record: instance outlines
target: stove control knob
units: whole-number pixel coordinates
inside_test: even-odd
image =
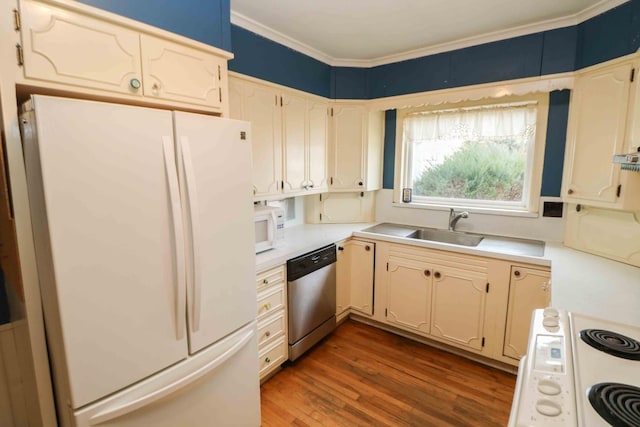
[[[538,384],[538,391],[546,395],[551,395],[551,396],[560,394],[561,390],[561,387],[559,383],[551,379],[541,379]]]
[[[540,414],[545,415],[550,417],[554,417],[559,415],[562,413],[562,409],[560,405],[550,400],[546,399],[541,399],[536,402],[536,409]]]
[[[548,307],[550,308],[545,308],[543,311],[543,316],[546,318],[550,317],[554,318],[558,318],[559,317],[559,313],[557,309]]]
[[[543,326],[548,330],[556,328],[559,326],[559,322],[558,318],[552,317],[548,317],[543,319]]]

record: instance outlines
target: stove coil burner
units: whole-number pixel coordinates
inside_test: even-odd
[[[585,329],[580,332],[581,339],[589,345],[597,349],[617,357],[632,360],[640,360],[640,343],[636,340],[620,334],[611,331],[596,329]]]
[[[588,397],[592,406],[604,420],[615,427],[640,427],[640,388],[634,386],[616,383],[600,383],[591,387],[588,393]]]

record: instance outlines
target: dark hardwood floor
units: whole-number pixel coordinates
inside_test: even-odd
[[[341,325],[333,334],[296,362],[286,364],[280,372],[261,386],[262,426],[473,426],[503,426],[507,424],[515,382],[515,376],[375,328],[350,320]]]

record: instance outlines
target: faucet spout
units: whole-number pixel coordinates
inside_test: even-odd
[[[469,214],[465,210],[464,212],[456,213],[454,209],[450,207],[449,221],[448,230],[451,231],[455,231],[455,227],[458,221],[463,218],[468,218]]]

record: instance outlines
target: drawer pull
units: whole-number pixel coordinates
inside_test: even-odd
[[[265,334],[266,337],[269,337],[271,335],[270,331],[266,331]]]
[[[272,360],[268,357],[266,357],[265,360],[266,363],[270,363],[271,361]]]
[[[263,306],[265,310],[269,310],[271,307],[271,303],[265,303],[267,304],[263,304],[265,305]]]
[[[424,274],[426,277],[430,277],[431,275],[431,274],[430,270],[426,269],[428,270],[424,270]]]
[[[263,284],[267,285],[269,282],[267,279],[263,279]]]
[[[434,274],[434,276],[437,280],[438,279],[441,277],[441,273],[436,271]]]

